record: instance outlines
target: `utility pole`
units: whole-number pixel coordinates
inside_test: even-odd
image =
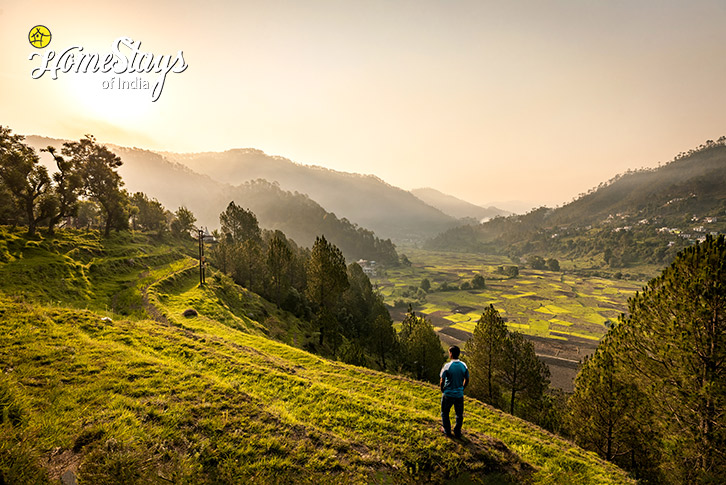
[[[205,285],[205,266],[204,243],[204,230],[201,228],[198,229],[199,253],[199,270],[200,286]]]

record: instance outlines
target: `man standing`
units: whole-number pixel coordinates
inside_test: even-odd
[[[451,360],[443,366],[440,375],[440,387],[443,394],[441,404],[442,430],[447,436],[451,437],[451,425],[449,416],[450,410],[453,404],[456,417],[456,423],[454,429],[454,435],[457,439],[461,437],[461,429],[463,421],[463,409],[464,405],[463,392],[469,381],[469,373],[466,364],[459,360],[460,350],[458,346],[452,346],[449,350],[449,356]]]

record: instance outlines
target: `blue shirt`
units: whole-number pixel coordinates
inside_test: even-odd
[[[444,385],[443,392],[445,396],[458,398],[463,397],[464,388],[463,381],[469,379],[469,373],[466,364],[457,359],[448,362],[444,365],[439,376],[444,380]]]

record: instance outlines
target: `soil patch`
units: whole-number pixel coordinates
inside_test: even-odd
[[[418,314],[428,318],[434,326],[439,327],[448,327],[454,324],[451,321],[445,318],[446,316],[450,315],[450,312],[444,311],[436,311],[428,314],[421,312]]]
[[[574,381],[578,371],[578,366],[573,367],[565,365],[561,365],[555,361],[547,360],[547,358],[540,357],[541,360],[546,363],[550,371],[550,387],[561,389],[566,392],[574,392]]]
[[[467,340],[471,337],[471,333],[452,327],[447,327],[441,329],[438,333],[448,335],[457,339],[464,343]]]

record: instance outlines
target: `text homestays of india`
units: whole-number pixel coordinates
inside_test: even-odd
[[[29,60],[33,60],[37,56],[41,57],[41,65],[32,70],[31,75],[33,79],[39,79],[48,71],[54,80],[58,78],[58,72],[65,73],[112,72],[117,74],[134,73],[158,73],[152,92],[152,101],[159,100],[168,72],[181,73],[188,67],[184,59],[182,50],[178,51],[175,57],[168,55],[156,55],[152,53],[140,51],[141,41],[136,42],[127,37],[120,37],[112,43],[111,52],[103,54],[84,52],[83,46],[72,46],[58,53],[52,50],[47,50],[44,54],[34,53],[29,56]]]

